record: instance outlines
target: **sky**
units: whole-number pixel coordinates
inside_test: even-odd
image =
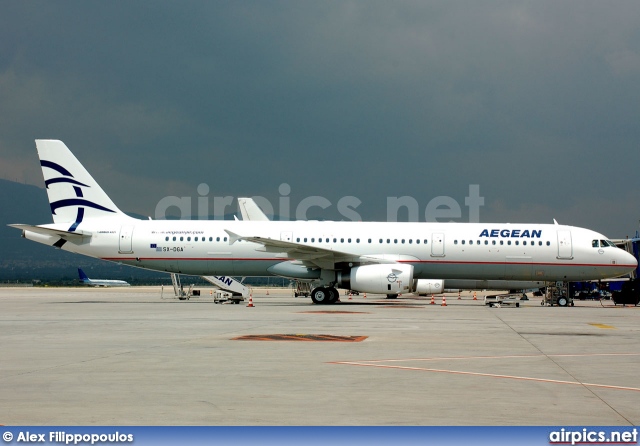
[[[274,212],[294,217],[301,204],[322,204],[309,210],[307,219],[389,220],[389,203],[404,196],[413,208],[391,213],[399,220],[425,220],[439,214],[439,221],[523,222],[571,224],[597,230],[614,239],[635,234],[640,217],[640,183],[636,164],[640,140],[640,1],[348,1],[79,1],[49,2],[0,0],[0,178],[43,186],[34,139],[62,139],[123,211],[154,216],[163,197],[189,197],[194,215],[198,213],[198,197],[206,197],[210,212],[217,197],[263,196],[273,205]],[[476,216],[464,202],[474,186],[483,199]]]

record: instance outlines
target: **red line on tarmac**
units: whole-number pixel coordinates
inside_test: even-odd
[[[627,390],[640,392],[640,388],[616,386],[568,381],[557,380],[538,378],[507,375],[493,374],[474,372],[469,372],[452,370],[436,369],[388,365],[372,364],[353,362],[339,361],[341,362],[332,362],[332,364],[339,364],[382,368],[395,369],[419,371],[465,375],[489,377],[527,381],[531,381],[547,383],[574,385],[603,388],[618,390]]]
[[[546,355],[542,354],[528,355],[514,355],[492,356],[469,356],[447,357],[421,358],[390,359],[372,360],[361,360],[357,362],[373,364],[377,363],[392,362],[423,361],[459,360],[476,359],[503,359],[526,358],[549,357],[584,357],[607,356],[640,356],[640,353],[594,353],[592,354],[554,354]]]

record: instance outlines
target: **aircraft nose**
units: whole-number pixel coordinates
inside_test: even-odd
[[[638,266],[638,261],[635,257],[635,256],[625,251],[622,252],[623,255],[620,263],[631,268],[636,269]]]

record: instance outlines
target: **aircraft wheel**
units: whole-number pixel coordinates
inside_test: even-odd
[[[312,301],[316,304],[326,304],[329,302],[331,295],[327,288],[321,287],[317,287],[312,291],[311,296]]]
[[[394,299],[398,297],[398,294],[387,294],[387,299]]]
[[[557,305],[561,307],[566,307],[568,304],[568,300],[566,297],[562,296],[560,296],[557,300]]]
[[[339,293],[335,288],[331,287],[325,289],[329,292],[329,299],[327,303],[329,304],[333,304],[337,302],[339,298]]]

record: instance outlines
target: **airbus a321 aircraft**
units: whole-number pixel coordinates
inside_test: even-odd
[[[72,252],[142,268],[193,275],[276,276],[311,281],[313,289],[311,296],[314,303],[335,303],[338,298],[337,287],[372,293],[390,294],[416,292],[423,293],[432,279],[515,280],[558,281],[595,280],[623,275],[636,268],[638,262],[632,255],[618,248],[603,235],[587,229],[561,225],[518,224],[291,221],[231,221],[137,220],[121,212],[63,142],[55,140],[36,140],[37,147],[54,223],[34,226],[23,224],[9,225],[22,230],[25,238]]]

